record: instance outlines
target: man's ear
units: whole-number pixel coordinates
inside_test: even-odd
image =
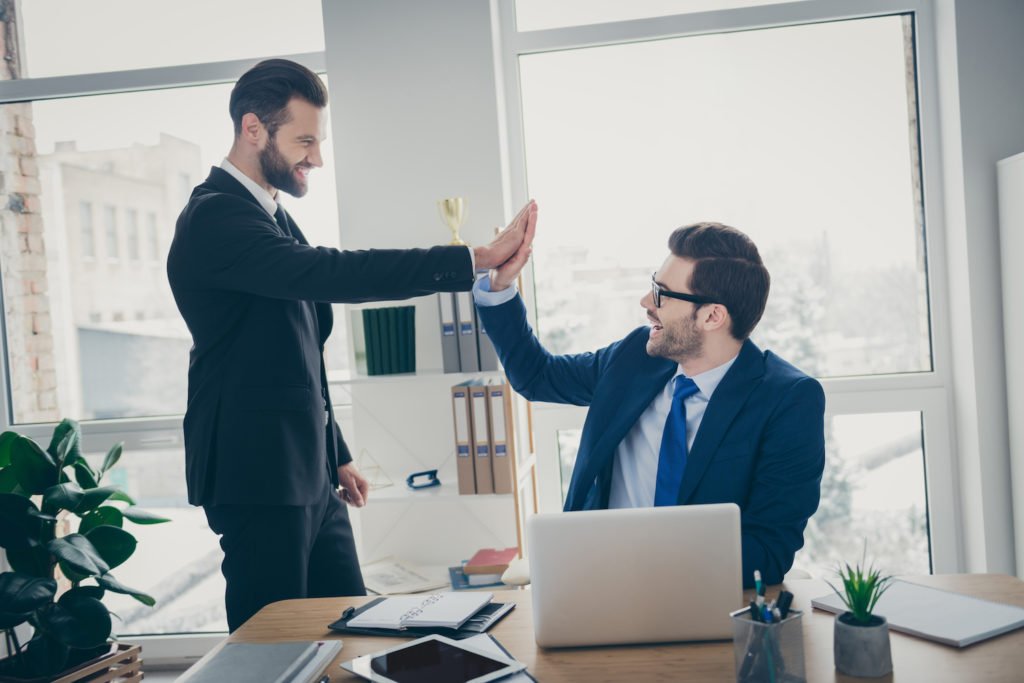
[[[698,317],[702,322],[703,326],[706,331],[711,331],[730,327],[731,321],[727,308],[721,304],[715,303],[707,305],[702,308]]]
[[[256,114],[250,112],[243,115],[241,122],[241,128],[239,138],[246,143],[259,146],[266,132],[265,127]]]

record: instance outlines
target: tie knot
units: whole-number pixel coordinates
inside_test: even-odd
[[[698,387],[692,379],[682,375],[678,375],[674,380],[673,399],[684,399],[698,392]]]

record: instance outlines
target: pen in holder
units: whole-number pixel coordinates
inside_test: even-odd
[[[768,623],[752,619],[749,607],[731,613],[734,633],[734,655],[737,683],[806,683],[803,647],[802,614],[800,610],[790,610],[784,619]]]

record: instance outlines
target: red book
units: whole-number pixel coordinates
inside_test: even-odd
[[[472,558],[464,565],[463,570],[465,574],[501,574],[507,569],[510,562],[518,556],[518,547],[512,547],[503,549],[482,549],[476,552]]]

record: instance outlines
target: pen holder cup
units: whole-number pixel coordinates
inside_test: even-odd
[[[734,637],[734,657],[737,683],[773,682],[778,683],[806,683],[803,645],[802,614],[801,610],[790,610],[785,619],[778,622],[768,623],[752,620],[749,607],[731,613]]]

